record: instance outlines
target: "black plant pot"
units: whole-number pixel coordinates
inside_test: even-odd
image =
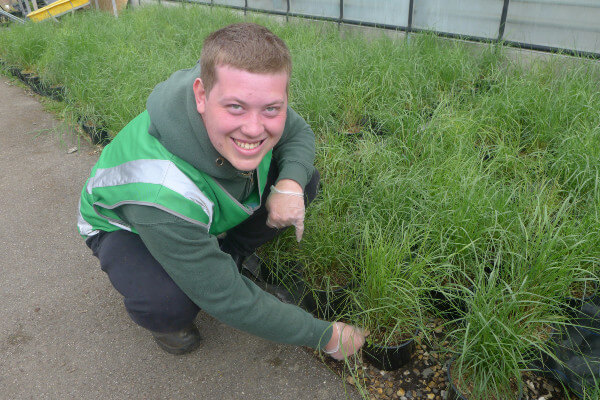
[[[312,313],[319,318],[328,320],[343,314],[348,309],[350,284],[332,291],[312,289],[303,277],[303,267],[297,263],[291,263],[280,266],[281,276],[273,273],[257,255],[253,254],[244,261],[243,268],[256,283],[266,291],[273,294],[283,302],[295,304]]]
[[[86,120],[80,119],[80,121],[82,128],[90,137],[93,144],[106,144],[109,140],[109,135],[107,131],[101,127],[98,126],[94,123],[90,121]]]
[[[29,85],[28,79],[29,81],[30,77],[34,76],[33,72],[32,72],[28,70],[20,70],[17,75],[22,82],[28,85]]]
[[[553,325],[545,341],[545,346],[548,351],[542,351],[541,349],[536,347],[532,348],[527,356],[534,360],[528,367],[533,370],[536,370],[543,373],[548,370],[548,366],[552,364],[553,360],[550,353],[556,353],[557,349],[557,345],[561,340],[563,333],[559,327]]]
[[[374,117],[366,115],[360,118],[357,124],[353,126],[349,129],[344,132],[347,137],[351,139],[360,139],[363,137],[363,133],[367,130],[376,135],[377,136],[385,136],[389,133],[383,129],[383,125],[376,121]]]
[[[446,400],[469,400],[469,398],[462,393],[460,391],[455,385],[453,380],[451,371],[455,358],[452,358],[447,365],[447,379],[449,383],[447,396]],[[523,388],[521,383],[519,384],[518,395],[515,400],[523,400]],[[509,398],[504,400],[510,400]]]
[[[349,307],[349,295],[352,285],[348,284],[343,287],[330,290],[324,290],[312,289],[305,297],[303,304],[304,308],[319,318],[327,320],[332,320],[348,311]]]
[[[43,84],[41,82],[40,77],[36,75],[31,74],[26,76],[25,76],[24,80],[31,89],[35,92],[42,95],[44,94],[43,88]]]
[[[266,266],[263,260],[254,253],[243,261],[242,266],[242,274],[253,280],[255,284],[265,291],[273,295],[281,301],[287,303],[302,306],[307,296],[308,290],[306,284],[301,278],[301,271],[298,270],[296,265],[289,266],[290,268],[286,270],[284,276],[278,276],[272,273]]]
[[[575,318],[585,303],[594,301],[597,295],[598,289],[598,285],[596,282],[592,282],[589,287],[586,288],[586,292],[580,297],[573,297],[569,296],[565,298],[564,303],[565,313]]]
[[[398,345],[392,346],[387,346],[370,343],[365,344],[362,349],[364,358],[375,367],[381,370],[390,371],[399,369],[410,361],[415,351],[415,338],[418,334],[418,330],[410,339]]]
[[[11,74],[16,77],[20,79],[21,79],[21,72],[19,68],[15,67],[9,67],[8,69]]]
[[[64,87],[59,85],[54,85],[56,86],[47,86],[43,89],[45,90],[44,94],[50,97],[55,100],[59,101],[63,101],[64,99]]]
[[[448,320],[454,320],[462,318],[468,310],[467,303],[464,296],[474,292],[474,286],[469,286],[467,293],[464,289],[454,288],[445,288],[442,290],[431,290],[429,293],[429,298],[431,299],[431,303],[441,317]]]
[[[384,130],[383,126],[384,125],[380,123],[372,116],[368,115],[361,117],[360,122],[359,122],[361,126],[368,128],[372,133],[378,136],[384,136],[388,135],[388,132]]]

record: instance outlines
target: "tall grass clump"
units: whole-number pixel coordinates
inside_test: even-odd
[[[423,270],[426,264],[411,255],[411,247],[415,240],[413,227],[407,226],[400,238],[395,235],[397,221],[391,220],[384,226],[367,224],[364,228],[360,242],[356,268],[358,281],[353,294],[350,320],[370,331],[371,337],[367,340],[372,340],[381,345],[397,345],[415,336],[415,332],[423,325]]]
[[[476,292],[467,299],[468,311],[465,315],[463,323],[452,332],[450,340],[457,344],[455,348],[456,355],[451,370],[450,376],[456,386],[471,399],[517,399],[517,395],[523,388],[522,372],[529,369],[530,364],[548,351],[548,342],[553,329],[554,319],[548,317],[548,306],[544,297],[530,291],[527,282],[510,284],[503,282],[496,275],[478,286]]]

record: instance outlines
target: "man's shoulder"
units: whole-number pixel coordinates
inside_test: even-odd
[[[288,131],[289,130],[305,129],[310,127],[307,123],[292,107],[288,105],[287,110],[287,116],[284,130]]]

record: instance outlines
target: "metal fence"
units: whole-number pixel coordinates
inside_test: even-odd
[[[249,11],[333,21],[340,23],[367,26],[411,32],[434,32],[443,36],[478,41],[500,41],[506,44],[526,49],[556,52],[596,58],[600,58],[600,0],[205,0],[184,0],[200,4],[229,7]]]

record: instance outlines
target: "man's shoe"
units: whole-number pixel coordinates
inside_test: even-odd
[[[202,338],[197,328],[193,323],[188,326],[178,331],[165,333],[152,332],[153,337],[156,342],[162,349],[171,354],[180,355],[188,353],[196,349],[200,345]]]

